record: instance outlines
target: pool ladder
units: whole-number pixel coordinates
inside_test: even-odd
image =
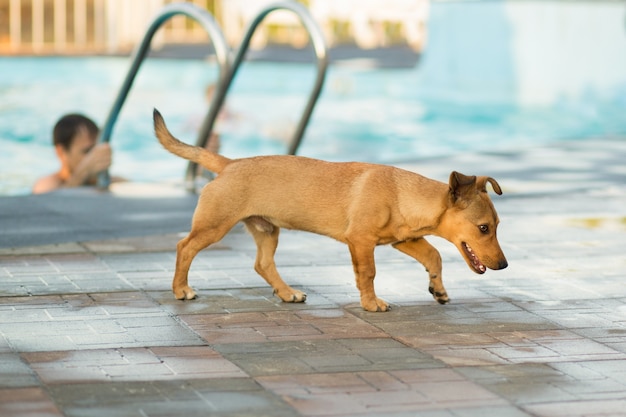
[[[249,47],[253,35],[260,23],[271,13],[278,10],[287,10],[296,14],[307,31],[317,59],[317,75],[307,103],[288,148],[288,154],[295,154],[300,144],[323,85],[328,64],[327,46],[320,28],[305,7],[293,1],[284,1],[269,5],[260,11],[250,24],[233,59],[222,32],[214,18],[208,11],[190,3],[173,3],[166,6],[158,13],[147,30],[141,42],[134,52],[131,66],[100,133],[99,142],[109,142],[113,128],[139,69],[149,51],[152,38],[160,27],[173,16],[184,15],[198,22],[206,31],[213,45],[219,73],[214,94],[207,114],[199,130],[196,145],[205,147],[229,89]],[[185,187],[192,192],[196,191],[195,178],[198,164],[190,161],[185,176]],[[105,171],[98,176],[98,187],[107,188],[110,182],[109,173]]]

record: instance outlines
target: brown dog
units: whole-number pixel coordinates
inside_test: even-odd
[[[274,259],[280,228],[303,230],[331,237],[348,245],[351,255],[362,307],[369,311],[388,311],[389,305],[375,295],[374,286],[375,273],[374,250],[377,245],[389,244],[423,264],[429,273],[429,290],[437,301],[442,304],[449,301],[441,276],[442,264],[440,253],[423,238],[427,235],[435,235],[446,239],[456,246],[472,270],[480,274],[489,269],[507,268],[507,262],[495,235],[499,219],[486,190],[486,182],[490,183],[497,194],[502,194],[498,184],[493,178],[468,176],[452,171],[448,185],[411,172],[388,166],[363,163],[334,163],[296,156],[264,156],[232,160],[202,148],[182,143],[169,132],[159,112],[154,110],[154,127],[156,136],[167,150],[183,158],[194,161],[219,176],[203,188],[193,217],[191,232],[178,243],[175,275],[172,286],[176,299],[193,299],[196,295],[188,283],[188,270],[193,259],[199,251],[222,239],[237,222],[243,221],[257,243],[256,270],[284,302],[304,302],[307,294],[287,286],[277,271]]]

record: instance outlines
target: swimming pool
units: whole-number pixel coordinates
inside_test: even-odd
[[[332,66],[298,154],[332,160],[356,160],[393,163],[473,150],[505,150],[555,141],[626,135],[624,91],[610,97],[557,101],[548,106],[521,106],[513,100],[483,102],[448,95],[445,101],[422,95],[424,81],[420,69],[380,69],[352,66]],[[28,194],[35,179],[56,169],[57,164],[51,144],[51,130],[56,120],[67,112],[83,112],[101,125],[106,117],[129,66],[129,59],[112,57],[40,58],[17,57],[0,59],[0,195]],[[152,134],[151,116],[154,106],[161,111],[173,133],[186,142],[194,142],[197,127],[206,111],[204,88],[216,79],[217,67],[205,61],[149,59],[141,69],[113,133],[114,162],[111,172],[134,181],[181,181],[186,163],[161,148]],[[222,136],[222,153],[230,157],[283,153],[304,106],[315,75],[314,65],[248,62],[242,66],[227,99],[228,117],[218,125]]]

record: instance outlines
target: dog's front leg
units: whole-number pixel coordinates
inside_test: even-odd
[[[442,281],[442,261],[439,252],[429,243],[423,237],[394,244],[393,247],[414,258],[424,266],[429,274],[429,291],[438,303],[443,304],[450,302]]]
[[[349,243],[349,247],[356,279],[357,287],[360,292],[361,301],[361,305],[365,310],[375,312],[388,311],[390,308],[387,302],[377,297],[374,290],[374,280],[376,272],[374,257],[374,245],[360,245]]]

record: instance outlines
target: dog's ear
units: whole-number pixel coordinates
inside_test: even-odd
[[[488,182],[492,185],[493,189],[496,194],[501,195],[502,191],[499,185],[496,180],[490,177],[482,176],[477,178],[476,185],[477,183],[477,189],[484,192],[487,192],[486,187],[486,183]]]
[[[459,199],[470,195],[472,192],[475,193],[476,187],[476,176],[467,176],[457,172],[453,171],[450,175],[449,182],[449,192],[453,202],[455,202]]]

